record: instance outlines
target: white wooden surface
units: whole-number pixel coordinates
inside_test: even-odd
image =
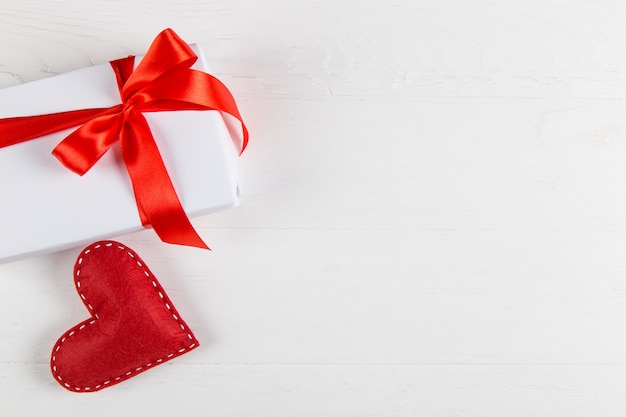
[[[240,161],[243,202],[240,208],[194,221],[214,250],[210,253],[160,244],[151,231],[117,238],[142,254],[202,343],[200,349],[110,389],[89,396],[67,393],[50,378],[48,354],[60,333],[87,315],[73,288],[71,269],[80,248],[0,266],[0,414],[10,416],[104,415],[291,416],[412,416],[429,417],[624,416],[626,407],[626,3],[615,1],[494,1],[426,0],[408,1],[198,0],[164,1],[0,0],[0,87],[4,87],[144,51],[158,31],[171,26],[187,41],[200,43],[218,76],[233,90],[252,135],[250,147]]]

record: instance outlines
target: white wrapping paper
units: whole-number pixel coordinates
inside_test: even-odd
[[[130,181],[117,144],[104,155],[90,171],[81,177],[65,168],[51,153],[55,146],[73,130],[71,129],[0,149],[0,263],[26,256],[61,250],[142,229]],[[171,111],[145,114],[179,198],[187,214],[192,217],[236,206],[239,201],[236,170],[237,149],[220,113],[215,111]],[[113,69],[107,63],[0,90],[0,118],[26,116],[89,108],[109,107],[121,103]],[[199,48],[192,46],[199,59],[193,68],[207,71],[206,63]]]

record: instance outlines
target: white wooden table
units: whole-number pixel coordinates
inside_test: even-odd
[[[626,411],[626,3],[614,1],[328,1],[183,0],[179,1],[0,0],[0,88],[145,51],[155,34],[172,26],[185,40],[201,44],[216,73],[234,92],[251,133],[251,144],[239,161],[244,199],[240,208],[193,221],[214,250],[210,253],[161,244],[150,230],[116,238],[136,250],[153,270],[202,344],[201,348],[117,386],[94,394],[76,395],[59,388],[49,373],[49,353],[59,334],[88,315],[74,290],[71,271],[80,248],[0,265],[0,416],[323,416],[518,417],[541,416],[623,416]]]

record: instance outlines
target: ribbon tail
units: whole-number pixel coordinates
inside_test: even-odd
[[[132,111],[127,114],[126,120],[122,128],[120,140],[121,150],[132,184],[140,216],[144,225],[150,224],[160,238],[164,242],[209,249],[192,226],[180,202],[157,147],[147,122],[142,114],[136,111]]]
[[[142,89],[141,94],[147,104],[142,105],[142,110],[147,112],[181,110],[217,110],[233,117],[241,124],[241,140],[239,144],[240,154],[244,151],[248,143],[248,132],[241,116],[234,98],[226,86],[216,77],[198,70],[178,69],[163,75],[155,82]]]
[[[205,87],[208,91],[212,91],[212,96],[215,97],[215,109],[228,114],[238,120],[241,125],[241,135],[240,154],[244,152],[248,144],[249,138],[248,131],[239,112],[237,105],[234,98],[228,88],[218,79],[209,74],[198,71],[193,71],[193,73],[198,75],[198,78],[202,78],[205,82]]]
[[[0,148],[16,144],[23,142],[56,132],[81,125],[108,110],[104,108],[78,110],[41,115],[34,116],[7,118],[0,120]]]

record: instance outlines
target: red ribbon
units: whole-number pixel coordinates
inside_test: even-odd
[[[198,58],[185,42],[171,29],[166,29],[157,36],[145,56],[134,71],[134,56],[110,62],[116,76],[122,103],[108,108],[84,109],[44,115],[0,119],[0,148],[29,140],[76,126],[81,126],[58,144],[53,153],[67,168],[80,175],[85,174],[118,139],[122,155],[131,180],[140,217],[144,226],[151,225],[162,241],[208,249],[191,224],[179,200],[146,120],[142,113],[149,112],[184,110],[217,110],[230,114],[241,122],[243,134],[242,153],[248,143],[248,133],[232,96],[228,89],[216,78],[204,72],[189,69]]]

